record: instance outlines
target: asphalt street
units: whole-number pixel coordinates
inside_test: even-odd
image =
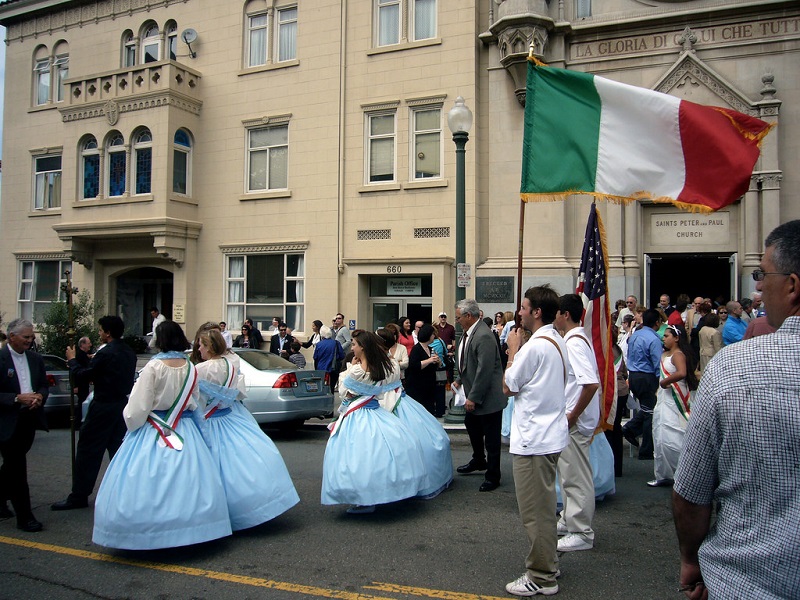
[[[69,431],[62,428],[39,434],[29,455],[29,477],[35,514],[46,528],[40,533],[26,534],[16,529],[14,519],[0,520],[0,599],[55,599],[266,598],[284,599],[313,598],[371,599],[428,598],[459,600],[510,598],[503,586],[523,573],[527,540],[519,520],[507,447],[502,459],[503,479],[501,487],[490,493],[478,493],[482,475],[457,476],[451,489],[431,501],[409,500],[379,507],[373,515],[346,515],[345,507],[320,505],[321,468],[327,436],[326,429],[307,425],[293,434],[267,430],[282,452],[301,499],[300,504],[271,522],[218,541],[185,548],[144,552],[115,551],[91,543],[93,508],[72,511],[51,513],[48,504],[66,497],[70,487]],[[595,521],[596,541],[594,550],[564,554],[561,559],[560,599],[677,599],[678,552],[670,511],[670,489],[649,489],[644,482],[652,477],[652,463],[626,457],[624,477],[617,479],[617,494],[598,504]],[[450,431],[455,466],[468,462],[471,452],[465,432]]]

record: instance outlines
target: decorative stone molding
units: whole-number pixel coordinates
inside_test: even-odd
[[[761,171],[759,172],[754,172],[751,177],[751,185],[750,189],[773,190],[780,190],[783,176],[781,171]]]
[[[443,105],[448,95],[445,94],[431,96],[419,97],[406,99],[406,104],[410,107],[441,105]]]
[[[246,128],[258,127],[268,125],[279,125],[289,123],[293,113],[287,113],[287,114],[268,116],[267,115],[256,118],[243,120],[242,125]]]
[[[196,116],[200,114],[202,102],[184,97],[177,96],[169,92],[151,95],[146,97],[132,98],[125,101],[109,101],[102,103],[63,108],[59,108],[64,123],[92,118],[105,117],[110,125],[115,125],[120,115],[131,112],[166,107],[173,107]]]
[[[696,56],[693,51],[684,51],[673,66],[662,77],[656,84],[653,89],[663,93],[669,93],[674,89],[682,85],[702,85],[706,87],[735,110],[753,116],[759,116],[759,111],[755,103],[750,101],[746,96],[709,67]]]
[[[294,242],[280,242],[264,244],[253,244],[221,245],[219,247],[223,254],[227,255],[236,254],[256,254],[273,253],[296,252],[304,251],[308,249],[309,245],[309,241],[298,241]]]
[[[71,257],[69,253],[57,251],[48,251],[34,252],[26,251],[24,252],[13,252],[15,258],[19,261],[52,260],[70,260]]]
[[[133,219],[121,221],[62,223],[52,226],[65,246],[65,251],[77,261],[91,269],[94,242],[112,240],[118,242],[127,239],[140,239],[149,237],[153,239],[153,246],[157,255],[172,262],[178,267],[182,267],[185,260],[188,241],[198,239],[203,223],[167,217],[147,219]]]
[[[93,2],[86,2],[79,6],[70,3],[69,7],[32,15],[27,19],[9,24],[6,31],[6,42],[23,41],[27,38],[31,37],[35,38],[41,35],[50,35],[56,32],[69,30],[95,24],[99,22],[133,15],[135,13],[148,12],[161,7],[190,2],[188,0],[97,0]],[[17,14],[24,15],[26,11],[32,10],[29,3],[20,8]],[[6,12],[13,14],[13,7],[9,7]]]
[[[394,100],[392,101],[388,101],[376,103],[372,103],[362,104],[361,107],[364,112],[374,112],[386,110],[393,110],[397,108],[400,104],[400,100]]]

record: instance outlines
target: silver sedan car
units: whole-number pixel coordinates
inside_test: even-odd
[[[240,359],[242,373],[245,379],[247,395],[243,402],[258,423],[275,425],[283,429],[293,429],[302,425],[305,420],[313,418],[325,418],[333,415],[334,407],[334,397],[330,389],[328,374],[324,371],[299,369],[291,362],[277,355],[262,350],[233,348]]]

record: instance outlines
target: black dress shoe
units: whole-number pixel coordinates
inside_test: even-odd
[[[472,462],[467,463],[467,464],[457,467],[456,471],[460,474],[467,474],[478,471],[485,471],[487,467],[485,464],[481,466],[477,465]]]
[[[0,518],[4,519],[6,518],[10,518],[14,516],[14,514],[8,507],[7,503],[3,502],[5,503],[0,504]]]
[[[33,517],[28,520],[23,522],[18,520],[17,528],[23,531],[28,532],[37,532],[42,531],[43,527],[42,523],[37,520]]]
[[[51,504],[51,510],[56,511],[61,511],[85,508],[88,507],[88,500],[84,498],[83,499],[77,498],[69,497],[62,501]]]
[[[499,487],[499,482],[484,481],[479,488],[479,492],[485,492],[492,491]]]

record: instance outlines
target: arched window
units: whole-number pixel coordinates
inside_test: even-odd
[[[161,39],[158,26],[154,23],[149,23],[143,30],[141,46],[142,46],[142,62],[147,63],[159,61],[161,56]]]
[[[95,198],[99,195],[100,185],[100,155],[97,140],[92,136],[88,136],[84,140],[81,146],[81,166],[83,187],[82,194],[82,199],[88,199]]]
[[[55,85],[53,93],[53,102],[61,102],[64,100],[66,91],[64,81],[68,78],[69,64],[69,49],[66,41],[61,41],[54,47],[53,70]]]
[[[173,192],[186,195],[191,195],[190,183],[191,171],[191,151],[192,147],[190,135],[184,129],[180,129],[175,132],[173,147]]]
[[[173,21],[168,21],[165,27],[167,42],[167,54],[166,58],[170,60],[177,60],[177,51],[178,31],[177,24]]]
[[[51,58],[47,49],[45,46],[40,46],[34,54],[33,75],[33,95],[34,105],[39,106],[47,104],[50,98],[51,78]]]
[[[143,129],[134,135],[133,141],[134,151],[134,168],[135,194],[151,194],[152,159],[152,135],[148,129]]]
[[[122,40],[122,67],[133,67],[136,63],[136,40],[131,30],[127,30],[123,33]]]
[[[123,137],[119,132],[115,132],[110,135],[106,146],[107,160],[107,169],[108,195],[112,197],[117,196],[122,196],[126,190],[126,151]]]

